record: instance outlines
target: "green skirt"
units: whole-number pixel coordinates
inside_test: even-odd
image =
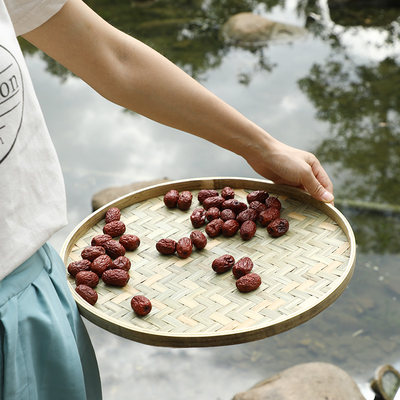
[[[99,372],[93,348],[72,296],[66,283],[65,268],[61,259],[54,249],[46,244],[0,283],[0,400],[98,400],[102,399]]]

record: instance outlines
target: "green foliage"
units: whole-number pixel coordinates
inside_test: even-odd
[[[375,1],[354,0],[341,4],[335,4],[334,0],[330,2],[330,12],[332,20],[336,23],[343,26],[386,26],[395,20],[399,18],[400,10],[400,5],[397,0],[387,1],[381,0]]]
[[[317,110],[317,118],[329,122],[331,126],[331,137],[321,142],[315,152],[322,162],[339,163],[342,177],[347,176],[341,188],[341,197],[359,199],[377,202],[396,203],[400,195],[400,99],[398,95],[400,88],[400,66],[394,58],[388,58],[376,64],[368,65],[354,65],[352,61],[346,62],[329,61],[323,65],[314,65],[310,71],[309,76],[299,81],[299,86],[307,95]]]
[[[220,65],[224,56],[229,49],[229,45],[224,42],[220,36],[220,27],[230,16],[240,12],[252,11],[262,3],[267,10],[285,1],[281,0],[266,0],[262,1],[248,0],[176,0],[172,2],[167,0],[129,1],[95,0],[86,0],[87,4],[112,25],[151,46],[198,80],[208,70]],[[42,58],[46,60],[48,71],[63,78],[69,75],[68,71],[53,60],[41,54]],[[35,52],[35,48],[21,38],[21,46],[24,52],[31,54]]]
[[[387,203],[396,203],[400,197],[400,94],[400,59],[388,58],[377,62],[359,63],[349,54],[341,36],[315,20],[307,19],[307,28],[330,47],[330,54],[323,60],[312,66],[308,74],[298,82],[300,88],[307,96],[316,110],[316,118],[329,123],[330,137],[321,141],[313,151],[323,163],[335,164],[337,173],[340,177],[340,187],[336,186],[336,197]],[[277,6],[284,6],[287,0],[177,0],[173,2],[166,0],[117,1],[113,0],[87,0],[88,5],[114,26],[148,44],[160,52],[199,81],[211,69],[218,67],[230,49],[231,44],[226,43],[220,36],[221,27],[230,16],[240,12],[253,11],[261,5],[268,11]],[[251,82],[253,74],[261,70],[268,74],[275,66],[268,58],[268,47],[246,49],[253,55],[254,67],[238,75],[238,82],[245,86]],[[311,13],[316,15],[320,12],[317,0],[298,0],[296,11],[303,18]],[[48,71],[64,79],[71,73],[44,54],[38,53],[46,62]],[[378,243],[387,242],[390,249],[397,247],[392,240],[385,239],[377,226],[368,231],[367,225],[363,225],[366,229],[364,237],[379,236]],[[399,30],[394,21],[385,26],[388,44],[399,42]],[[36,52],[35,48],[21,39],[21,45],[25,53],[32,54]]]

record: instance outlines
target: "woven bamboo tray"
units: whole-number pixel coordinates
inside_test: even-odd
[[[92,237],[103,232],[105,211],[113,205],[121,209],[121,220],[127,225],[127,232],[140,236],[141,244],[137,250],[126,253],[132,263],[129,284],[122,289],[108,286],[101,282],[96,289],[100,298],[93,307],[76,294],[74,280],[67,274],[68,283],[82,315],[102,328],[126,338],[151,345],[177,347],[192,347],[230,345],[261,339],[290,329],[310,319],[334,302],[348,285],[355,265],[355,240],[351,227],[342,214],[332,206],[317,201],[302,191],[291,187],[276,185],[264,180],[236,178],[199,178],[164,183],[133,192],[110,203],[95,212],[80,223],[68,237],[62,249],[62,257],[66,266],[72,261],[79,260],[82,249],[89,245]],[[250,241],[243,241],[238,234],[232,238],[219,237],[208,240],[208,246],[202,251],[194,250],[189,259],[181,259],[177,256],[161,256],[155,248],[155,243],[162,238],[178,239],[189,235],[193,228],[190,221],[191,211],[198,206],[197,194],[200,189],[221,189],[226,186],[234,187],[237,199],[245,201],[247,193],[254,190],[265,190],[279,198],[283,206],[281,215],[289,221],[290,227],[286,235],[279,238],[270,237],[265,228],[258,227],[256,234]],[[254,261],[253,271],[261,275],[262,283],[257,290],[246,294],[237,291],[232,273],[217,275],[211,268],[212,260],[224,254],[232,254],[236,260],[247,255]],[[169,189],[190,190],[194,194],[191,210],[168,209],[164,206],[163,197]],[[130,299],[137,294],[143,294],[151,300],[154,309],[145,317],[137,317],[130,307]]]

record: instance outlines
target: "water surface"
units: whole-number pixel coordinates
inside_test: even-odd
[[[90,5],[114,24],[156,48],[218,95],[280,140],[317,154],[334,181],[338,206],[350,221],[356,234],[358,256],[354,275],[347,290],[332,306],[305,324],[278,336],[247,344],[207,349],[175,349],[151,347],[120,338],[87,323],[98,356],[106,399],[229,399],[236,393],[281,370],[302,362],[319,361],[335,363],[356,378],[368,398],[372,397],[365,385],[378,365],[389,363],[399,366],[400,316],[399,306],[400,218],[390,207],[399,203],[400,149],[399,111],[400,73],[399,9],[381,9],[379,13],[367,8],[330,10],[327,2],[269,0],[263,1],[161,1],[112,3],[107,1],[89,1]],[[27,62],[62,165],[67,190],[69,225],[53,237],[52,243],[59,249],[72,228],[91,212],[91,196],[103,188],[164,177],[175,179],[204,176],[229,176],[258,177],[243,159],[200,139],[163,126],[112,104],[102,98],[84,83],[39,53],[26,48]],[[308,34],[291,42],[272,42],[255,48],[239,48],[220,39],[219,30],[228,17],[240,11],[253,11],[273,19],[307,28]],[[362,207],[346,206],[348,200],[362,202]],[[387,210],[377,212],[372,203],[383,205]]]

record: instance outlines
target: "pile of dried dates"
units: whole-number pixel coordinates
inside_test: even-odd
[[[226,254],[215,259],[212,264],[212,268],[217,274],[221,274],[231,270],[233,274],[236,279],[236,285],[237,289],[241,292],[249,292],[257,289],[261,284],[261,277],[257,273],[251,272],[253,268],[253,264],[252,260],[248,257],[243,257],[236,262],[232,255]]]
[[[289,228],[289,222],[285,219],[280,217],[281,203],[278,198],[270,196],[268,192],[261,190],[253,191],[246,196],[247,204],[236,199],[234,189],[230,187],[224,187],[219,194],[216,189],[204,189],[199,191],[198,198],[201,207],[196,207],[191,214],[190,219],[193,228],[198,229],[205,226],[205,232],[211,239],[221,235],[232,238],[238,231],[243,240],[249,240],[254,237],[257,229],[257,224],[266,229],[270,236],[276,238],[285,234]],[[247,292],[257,289],[261,283],[261,279],[258,274],[251,272],[254,264],[249,257],[243,257],[236,264],[233,256],[226,254],[214,260],[211,267],[218,275],[231,269],[236,279],[236,285],[239,291]],[[181,238],[177,242],[169,238],[159,240],[156,245],[156,249],[163,255],[169,255],[177,253],[179,257],[186,258],[190,256],[194,247],[200,250],[206,246],[207,238],[200,230],[191,231],[190,237]],[[184,211],[189,210],[192,204],[193,194],[189,191],[178,192],[174,189],[167,192],[164,196],[164,204],[169,208],[178,208]]]
[[[206,189],[200,190],[197,197],[200,206],[195,208],[190,216],[190,221],[194,229],[188,237],[182,237],[176,240],[169,238],[164,238],[157,241],[156,246],[157,251],[163,255],[171,255],[175,254],[184,259],[189,257],[194,250],[203,250],[207,244],[207,236],[198,229],[203,227],[208,237],[214,238],[220,235],[227,237],[233,237],[238,231],[241,238],[246,241],[254,237],[258,226],[265,227],[270,236],[276,238],[282,236],[289,230],[289,221],[280,217],[281,203],[278,198],[270,196],[268,192],[261,190],[253,191],[247,195],[247,204],[235,198],[235,191],[230,187],[224,187],[219,194],[215,189]],[[127,233],[125,224],[121,220],[121,211],[116,207],[112,207],[106,211],[103,233],[92,238],[91,245],[82,250],[81,255],[82,259],[68,264],[68,273],[75,278],[76,286],[76,292],[88,302],[93,305],[97,302],[98,295],[95,289],[100,279],[107,285],[122,287],[126,285],[130,278],[129,272],[131,265],[129,258],[125,256],[126,251],[135,251],[140,246],[140,240],[136,235]],[[261,284],[261,278],[258,274],[253,272],[253,261],[248,257],[243,257],[236,262],[232,255],[226,254],[219,257],[212,262],[212,268],[218,275],[231,270],[236,280],[236,287],[241,292],[249,292],[258,288]],[[163,198],[165,206],[169,208],[177,208],[183,211],[189,210],[192,204],[193,196],[191,192],[187,190],[180,192],[174,189],[167,192]],[[152,305],[149,299],[142,295],[136,295],[131,300],[131,306],[137,315],[142,316],[146,315],[152,310]]]
[[[91,245],[83,249],[81,253],[82,259],[70,263],[67,268],[70,275],[75,278],[76,286],[76,292],[92,306],[97,302],[98,295],[95,289],[100,279],[107,285],[122,287],[126,285],[130,278],[129,271],[131,267],[131,261],[125,255],[126,251],[134,251],[140,246],[140,240],[136,235],[126,233],[126,225],[120,220],[121,212],[117,207],[113,207],[107,210],[105,217],[105,224],[103,228],[103,234],[94,236],[91,241]],[[131,301],[132,309],[140,316],[146,315],[152,310],[151,302],[143,296],[139,295],[133,297]]]

